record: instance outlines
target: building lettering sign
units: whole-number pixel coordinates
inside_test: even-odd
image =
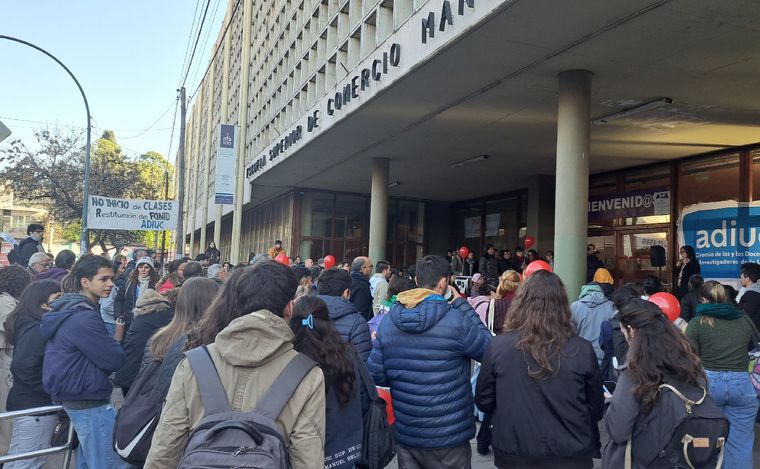
[[[176,229],[178,213],[176,200],[157,200],[125,199],[90,195],[88,203],[88,215],[87,220],[88,228],[93,229],[122,230],[172,230]]]
[[[607,195],[590,197],[588,204],[588,221],[608,220],[618,218],[628,218],[670,214],[670,191],[666,188],[655,188],[645,190],[615,193]]]
[[[719,202],[698,204],[686,207],[682,211],[678,224],[679,246],[689,245],[693,247],[704,278],[726,282],[736,282],[739,276],[741,264],[748,262],[760,262],[760,201],[750,202],[723,201]]]
[[[393,42],[388,49],[371,60],[363,62],[365,66],[349,79],[345,80],[325,99],[307,113],[304,120],[292,127],[273,143],[250,164],[245,169],[246,179],[253,179],[281,159],[307,136],[319,133],[325,128],[322,122],[326,117],[334,119],[353,101],[358,100],[374,86],[372,84],[381,82],[383,77],[401,66],[401,44]],[[470,11],[475,11],[476,0],[445,0],[439,3],[439,8],[429,11],[421,18],[421,22],[411,26],[421,32],[420,40],[421,44],[428,45],[435,38],[455,26],[455,18],[465,16]],[[487,3],[490,0],[478,0]]]

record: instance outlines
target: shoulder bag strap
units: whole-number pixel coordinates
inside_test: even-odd
[[[628,441],[626,445],[625,453],[625,457],[624,468],[627,469],[632,469],[632,437]]]
[[[663,384],[659,386],[659,390],[667,389],[674,393],[674,394],[686,404],[687,413],[691,414],[691,410],[692,406],[696,405],[700,405],[705,399],[707,395],[706,389],[702,386],[703,395],[698,401],[694,401],[690,399],[685,396],[676,388],[667,384]]]
[[[292,359],[280,374],[256,406],[255,411],[274,420],[278,418],[286,404],[291,398],[302,381],[305,377],[316,365],[314,361],[302,353],[298,353],[298,355]]]
[[[488,312],[487,316],[487,325],[488,329],[492,334],[494,331],[494,323],[495,317],[494,319],[495,309],[495,300],[492,298],[489,302]]]
[[[376,386],[366,367],[366,365],[357,352],[354,350],[354,354],[356,362],[357,367],[359,371],[360,377],[367,393],[371,399],[375,399],[378,395]]]
[[[198,385],[206,416],[230,411],[231,407],[223,385],[219,377],[218,373],[206,346],[195,348],[184,353],[190,363],[194,375]]]

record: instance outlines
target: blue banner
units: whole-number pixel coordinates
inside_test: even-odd
[[[689,245],[695,249],[696,257],[700,264],[703,277],[707,279],[726,281],[736,281],[739,276],[741,263],[760,262],[760,201],[745,203],[733,201],[724,201],[693,205],[683,209],[678,225],[680,246]]]

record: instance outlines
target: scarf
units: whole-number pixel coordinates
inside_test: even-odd
[[[702,303],[697,305],[696,316],[709,316],[720,319],[733,320],[740,318],[744,315],[743,311],[738,309],[731,304],[723,303]]]
[[[150,277],[144,277],[146,278],[138,277],[137,280],[138,280],[137,293],[137,299],[141,298],[149,288]]]
[[[739,292],[736,298],[736,300],[738,303],[746,292],[752,291],[760,293],[760,282],[754,282],[756,283],[752,283],[749,287],[742,287]]]

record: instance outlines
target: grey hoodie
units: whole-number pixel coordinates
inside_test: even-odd
[[[604,354],[599,341],[602,323],[613,317],[615,313],[613,303],[605,297],[601,287],[594,285],[588,285],[583,287],[583,293],[580,299],[571,305],[572,321],[579,336],[591,342],[595,351],[598,361],[601,364]]]

